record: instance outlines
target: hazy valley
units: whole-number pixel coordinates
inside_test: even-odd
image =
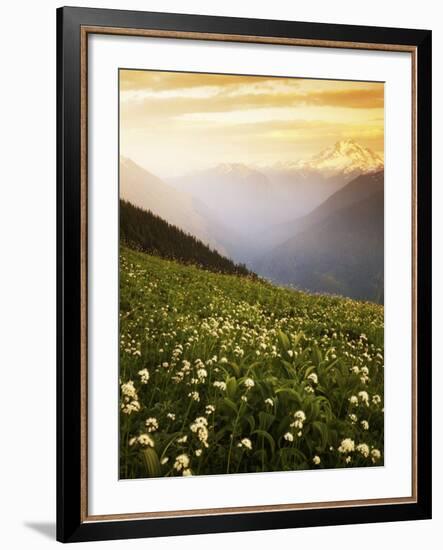
[[[305,161],[252,167],[241,164],[223,164],[176,178],[165,180],[157,177],[128,159],[122,159],[120,166],[120,198],[138,207],[150,211],[238,263],[244,263],[257,274],[281,285],[293,286],[315,292],[341,294],[352,298],[383,302],[383,195],[383,160],[370,150],[351,140],[343,140]]]

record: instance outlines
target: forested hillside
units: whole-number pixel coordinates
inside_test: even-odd
[[[139,208],[124,200],[120,200],[120,238],[122,242],[135,249],[169,259],[174,259],[186,264],[192,264],[216,272],[231,274],[256,276],[243,265],[238,265],[209,247],[193,236],[188,234],[149,211]]]

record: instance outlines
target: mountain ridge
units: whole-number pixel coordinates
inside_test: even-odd
[[[364,146],[352,139],[338,140],[334,145],[333,145],[312,156],[310,159],[291,162],[285,165],[287,169],[322,172],[330,176],[338,173],[342,173],[348,175],[353,175],[357,173],[366,173],[378,171],[382,169],[384,165],[384,161],[379,155],[369,148]]]
[[[354,298],[383,302],[384,240],[384,189],[383,180],[384,174],[381,170],[377,175],[367,174],[349,183],[303,220],[300,220],[293,236],[270,250],[251,266],[258,274],[266,277],[279,284],[294,285],[300,288],[315,292],[342,294]],[[373,184],[367,184],[370,178],[377,179]],[[353,195],[346,200],[342,198],[347,194]]]

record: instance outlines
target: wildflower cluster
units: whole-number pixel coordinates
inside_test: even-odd
[[[125,478],[294,470],[383,465],[384,411],[383,306],[336,297],[313,295],[273,286],[261,280],[211,272],[122,248],[120,261],[120,477]]]

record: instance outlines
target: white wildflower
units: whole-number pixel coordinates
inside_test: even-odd
[[[349,399],[350,404],[353,405],[357,405],[358,403],[358,397],[354,395],[352,395]]]
[[[191,431],[196,432],[200,426],[207,426],[208,424],[208,422],[206,418],[204,417],[197,417],[191,425],[191,427],[190,425]]]
[[[294,420],[290,425],[290,426],[300,430],[303,428],[304,421],[306,420],[306,416],[304,412],[305,411],[299,410],[294,413]]]
[[[369,396],[367,392],[365,391],[360,391],[358,394],[359,399],[361,400],[363,404],[365,404],[367,407],[369,404]]]
[[[190,426],[191,431],[197,434],[199,440],[205,447],[209,446],[207,442],[209,434],[207,427],[208,423],[207,419],[204,417],[198,417]]]
[[[147,434],[142,434],[138,436],[137,441],[141,446],[150,447],[154,448],[154,442],[152,438]]]
[[[148,432],[153,432],[157,430],[158,430],[159,426],[157,419],[153,417],[149,417],[151,418],[146,419],[145,424],[148,430]]]
[[[211,405],[207,405],[205,409],[205,412],[208,416],[216,411],[215,406]]]
[[[123,395],[132,398],[136,398],[137,395],[136,390],[134,386],[134,382],[130,379],[129,381],[121,385],[121,391]]]
[[[133,401],[126,402],[121,404],[121,409],[124,414],[128,414],[129,415],[133,413],[134,412],[139,412],[141,408],[140,403],[136,400],[131,400]]]
[[[311,373],[307,378],[315,384],[318,384],[318,377],[316,373]]]
[[[197,370],[197,374],[198,378],[200,381],[204,381],[205,380],[207,376],[207,372],[206,369],[202,368],[201,368]]]
[[[143,370],[138,371],[138,373],[141,379],[141,383],[143,384],[147,384],[149,380],[150,377],[149,372],[147,368],[141,369]]]
[[[190,463],[190,460],[187,454],[181,454],[176,457],[176,459],[174,465],[174,469],[179,472],[185,469],[187,469]]]
[[[374,463],[380,460],[381,456],[381,454],[380,450],[376,449],[373,449],[371,452],[371,458],[373,463]]]
[[[252,450],[252,442],[247,438],[243,438],[239,444],[238,442],[238,447],[244,447],[249,450]]]
[[[370,453],[369,446],[365,443],[361,443],[356,446],[356,450],[363,456],[366,458],[369,456],[369,451]]]
[[[381,403],[381,399],[380,395],[376,394],[374,394],[371,401],[375,405],[377,405]]]
[[[197,391],[193,391],[188,394],[188,398],[189,397],[193,400],[198,402],[199,400],[200,402],[200,396],[198,392]]]
[[[341,453],[349,453],[354,451],[355,449],[355,443],[352,439],[348,438],[342,440],[340,445],[337,450]]]
[[[303,422],[306,420],[306,416],[304,412],[305,411],[299,410],[294,413],[294,418]]]

